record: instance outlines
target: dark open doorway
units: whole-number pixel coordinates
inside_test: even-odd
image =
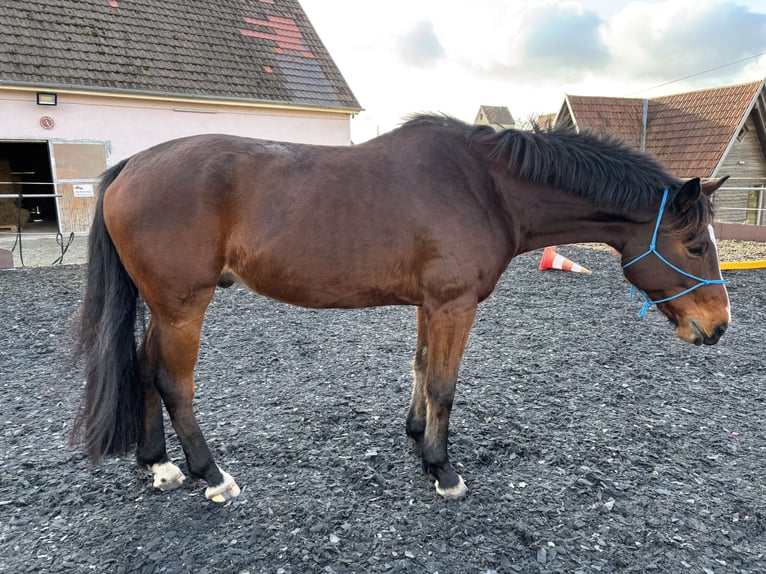
[[[21,201],[21,229],[25,232],[58,232],[58,219],[49,150],[47,142],[34,142],[0,141],[0,194],[47,195],[51,197],[24,197]]]

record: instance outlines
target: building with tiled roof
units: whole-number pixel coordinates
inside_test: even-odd
[[[509,129],[515,127],[515,121],[507,106],[490,106],[481,105],[473,124],[480,125],[488,125],[498,129]]]
[[[766,225],[766,104],[766,90],[763,80],[747,83],[646,99],[567,95],[554,124],[615,135],[658,159],[671,173],[682,178],[731,176],[726,186],[717,192],[714,199],[720,223],[742,223]]]
[[[201,100],[216,100],[294,108],[323,108],[354,113],[360,111],[358,102],[296,0],[192,2],[161,2],[157,0],[60,0],[55,2],[27,0],[0,2],[0,53],[7,56],[0,60],[0,76],[3,85],[51,88],[62,92],[69,90]]]
[[[56,220],[62,231],[85,231],[90,220],[93,185],[103,168],[142,149],[169,139],[197,133],[220,132],[260,138],[340,145],[350,144],[350,121],[361,107],[297,0],[222,0],[218,2],[161,2],[157,0],[30,0],[23,2],[0,0],[0,174],[9,174],[14,182],[0,182],[0,193],[22,186],[25,195],[58,193],[59,199],[24,198],[25,205],[32,213],[29,226],[34,226],[36,213],[46,220]]]
[[[649,101],[636,98],[619,98],[567,95],[565,99],[565,107],[555,121],[564,124],[599,132],[618,136],[633,147],[642,148],[642,120],[644,112],[644,105]]]
[[[532,118],[533,128],[541,130],[550,130],[554,127],[557,114],[555,113],[549,113],[545,114],[541,114],[537,115]]]

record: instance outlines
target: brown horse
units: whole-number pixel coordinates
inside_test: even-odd
[[[328,147],[264,141],[224,135],[204,135],[170,141],[137,154],[105,172],[90,237],[87,289],[81,316],[80,350],[85,357],[86,381],[83,404],[73,431],[92,461],[135,448],[139,465],[154,473],[154,486],[164,490],[179,486],[186,477],[167,457],[162,415],[163,402],[186,455],[188,472],[207,481],[206,497],[221,502],[239,494],[237,483],[215,464],[193,412],[194,372],[204,315],[217,287],[241,281],[255,292],[291,304],[316,308],[357,308],[384,305],[413,305],[417,311],[417,345],[414,356],[414,385],[405,429],[418,446],[425,470],[434,477],[437,493],[450,499],[463,495],[467,488],[447,459],[448,424],[461,360],[479,302],[489,296],[513,256],[549,245],[576,242],[606,242],[622,254],[627,279],[675,325],[677,336],[694,344],[715,344],[730,322],[729,299],[721,278],[713,233],[710,194],[724,182],[678,181],[648,157],[615,141],[564,131],[535,133],[474,127],[443,116],[417,116],[395,131],[354,147]],[[137,304],[142,297],[151,312],[147,329],[137,325]]]

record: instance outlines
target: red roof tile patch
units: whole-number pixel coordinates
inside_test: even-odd
[[[269,32],[263,32],[255,30],[244,29],[240,29],[241,35],[274,41],[280,49],[299,52],[305,57],[310,58],[314,58],[313,54],[307,50],[301,33],[296,23],[293,19],[287,18],[269,17],[267,21],[252,18],[244,17],[245,23],[260,27],[264,27],[273,31]]]

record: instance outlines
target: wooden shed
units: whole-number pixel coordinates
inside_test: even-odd
[[[350,121],[361,107],[297,0],[222,0],[218,2],[162,2],[158,0],[24,1],[0,0],[0,115],[0,164],[8,168],[0,176],[0,194],[15,196],[21,188],[23,208],[30,218],[23,226],[29,231],[87,232],[95,201],[97,178],[107,166],[161,141],[198,133],[215,132],[263,138],[337,145],[350,145]]]
[[[763,80],[753,82],[683,93],[649,99],[567,95],[555,120],[555,124],[619,136],[632,146],[654,156],[674,175],[682,178],[731,176],[726,185],[714,195],[718,235],[723,238],[766,240],[766,116],[766,91]]]

